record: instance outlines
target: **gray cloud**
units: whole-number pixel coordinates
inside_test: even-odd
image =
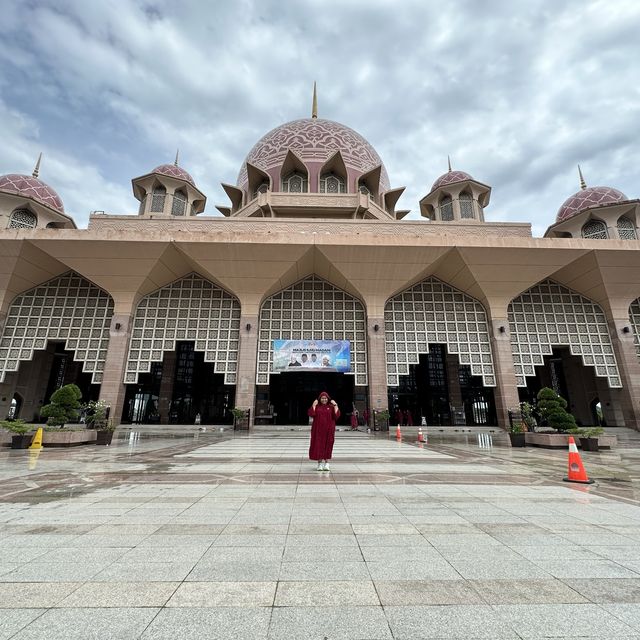
[[[44,164],[42,176],[60,192],[67,208],[82,226],[90,209],[132,213],[137,208],[130,192],[129,180],[170,159],[180,146],[182,163],[209,197],[208,213],[214,213],[213,203],[226,201],[218,183],[234,181],[243,158],[258,138],[282,122],[309,115],[311,83],[318,80],[321,115],[355,128],[375,146],[386,164],[393,184],[408,186],[399,206],[417,211],[417,202],[446,168],[447,153],[456,167],[493,186],[489,220],[531,220],[538,235],[552,222],[559,205],[578,188],[575,164],[581,163],[589,184],[609,184],[637,197],[639,154],[633,135],[640,128],[639,73],[640,47],[636,35],[640,21],[640,5],[631,1],[518,2],[458,0],[450,3],[337,0],[275,1],[226,3],[114,0],[88,3],[82,0],[26,2],[7,0],[0,29],[0,88],[4,100],[0,130],[10,145],[0,159],[0,172],[28,171],[38,149],[46,148],[50,174]]]

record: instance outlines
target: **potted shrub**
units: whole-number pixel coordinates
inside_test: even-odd
[[[537,394],[538,403],[537,407],[540,414],[550,427],[562,433],[566,432],[577,427],[575,419],[573,415],[566,411],[567,401],[550,388],[544,387]]]
[[[11,447],[13,449],[25,449],[29,447],[33,438],[33,426],[26,424],[24,420],[18,419],[14,420],[9,420],[1,421],[0,426],[13,433]]]
[[[538,426],[536,418],[534,412],[534,407],[528,402],[521,402],[520,405],[522,420],[526,426],[526,430],[530,432],[534,432]]]
[[[382,431],[388,431],[389,425],[390,414],[388,410],[384,409],[382,410],[374,411],[374,429]]]
[[[77,421],[81,405],[80,401],[82,397],[80,389],[74,384],[69,384],[62,387],[53,393],[50,398],[50,403],[42,407],[41,411],[41,415],[47,418],[47,425],[62,427],[65,423]]]
[[[92,400],[85,404],[83,408],[85,411],[87,428],[92,428],[96,430],[96,444],[110,446],[113,437],[113,433],[116,427],[114,425],[113,420],[108,418],[109,410],[109,406],[102,400]]]
[[[525,432],[525,425],[521,422],[514,421],[510,427],[509,436],[512,447],[526,447]]]
[[[604,429],[600,427],[582,429],[579,437],[582,450],[585,451],[595,452],[599,451],[598,437],[604,433]]]
[[[234,430],[249,430],[249,409],[236,408],[230,409],[234,419]]]

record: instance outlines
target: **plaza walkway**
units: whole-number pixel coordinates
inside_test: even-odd
[[[338,432],[331,473],[319,473],[306,458],[307,434],[296,430],[244,435],[209,430],[203,433],[185,428],[181,431],[119,430],[112,446],[44,450],[38,454],[0,449],[0,639],[271,639],[366,640],[462,638],[640,638],[640,503],[637,488],[640,454],[638,434],[620,430],[620,446],[610,452],[582,454],[588,471],[598,482],[589,487],[560,482],[566,468],[566,452],[509,448],[504,433],[433,432],[425,446],[387,439],[384,434]]]

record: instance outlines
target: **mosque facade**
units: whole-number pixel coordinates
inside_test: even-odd
[[[610,187],[582,187],[561,205],[555,222],[542,237],[532,237],[530,223],[486,222],[492,187],[451,165],[418,203],[422,220],[405,220],[408,211],[396,207],[404,188],[393,187],[383,162],[371,144],[350,127],[318,117],[315,105],[312,116],[281,125],[261,138],[243,161],[235,184],[222,183],[230,202],[209,214],[205,197],[178,159],[131,180],[138,213],[116,215],[94,212],[86,229],[77,229],[56,191],[39,178],[39,163],[32,175],[0,175],[0,265],[0,413],[35,421],[54,389],[71,382],[79,385],[85,399],[104,399],[117,423],[230,424],[232,408],[250,409],[250,427],[307,423],[306,410],[320,390],[327,390],[341,405],[345,422],[355,407],[361,415],[388,410],[394,422],[448,426],[508,424],[508,414],[546,385],[559,391],[580,423],[640,428],[640,287],[639,202]]]

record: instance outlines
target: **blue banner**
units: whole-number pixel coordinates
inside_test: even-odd
[[[273,372],[301,371],[320,372],[338,372],[347,373],[351,370],[350,347],[350,341],[312,340],[273,340],[274,351],[273,364]]]

